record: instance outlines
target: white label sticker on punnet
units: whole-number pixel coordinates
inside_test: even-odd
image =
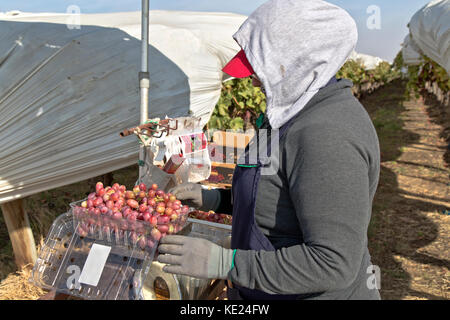
[[[79,283],[90,285],[96,287],[99,281],[109,254],[112,247],[95,244],[93,244],[86,261],[79,279]]]

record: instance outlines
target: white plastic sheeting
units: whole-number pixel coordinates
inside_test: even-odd
[[[380,63],[386,61],[382,59],[381,58],[365,54],[358,53],[354,51],[350,54],[349,60],[353,60],[362,62],[367,70],[371,70],[376,68]]]
[[[73,28],[78,18],[63,14],[29,14],[17,12],[13,14],[0,14],[0,203],[86,179],[137,163],[139,146],[135,137],[119,138],[119,131],[139,125],[140,105],[138,75],[141,60],[140,41],[140,12],[80,15],[81,29]],[[207,122],[220,95],[222,78],[221,68],[240,49],[231,36],[247,17],[228,13],[213,13],[150,11],[150,117],[178,117],[192,115],[202,118],[201,126]]]
[[[445,68],[450,75],[450,0],[436,0],[429,3],[418,11],[412,18],[409,24],[410,33],[410,37],[409,41],[412,42],[412,45],[407,42],[405,47],[412,46],[416,53],[424,54]]]
[[[402,44],[402,53],[404,64],[409,65],[420,65],[424,60],[422,56],[421,50],[420,50],[412,39],[410,34],[408,34],[405,38],[403,43]]]

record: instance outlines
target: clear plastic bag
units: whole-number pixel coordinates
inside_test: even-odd
[[[201,119],[193,118],[177,118],[177,129],[166,132],[159,137],[153,137],[146,141],[145,146],[141,147],[141,159],[144,159],[141,163],[140,174],[138,183],[142,182],[148,184],[157,183],[160,188],[166,191],[178,184],[189,182],[196,183],[208,179],[211,173],[211,161],[208,148],[208,142],[206,136],[198,127]],[[174,174],[169,174],[158,167],[164,167],[173,156],[180,157],[183,161]]]
[[[158,184],[159,189],[163,190],[166,192],[170,189],[174,187],[178,184],[175,174],[169,174],[165,172],[156,165],[155,164],[155,155],[150,147],[142,147],[140,152],[143,152],[142,162],[140,167],[139,178],[137,184],[144,183],[149,186],[154,183]]]

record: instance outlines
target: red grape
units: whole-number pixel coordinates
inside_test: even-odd
[[[140,190],[145,192],[147,189],[146,185],[144,183],[140,183],[142,184],[139,184],[139,188]]]
[[[132,191],[126,191],[125,194],[125,198],[128,199],[135,199],[136,196],[135,195]]]
[[[140,212],[144,212],[147,211],[148,207],[147,204],[143,204],[139,205],[139,210]]]
[[[151,218],[151,214],[147,212],[146,211],[143,215],[143,220],[148,222],[148,220],[149,222]]]
[[[150,207],[154,207],[156,206],[156,202],[155,199],[151,198],[148,200],[148,204]]]
[[[112,189],[115,189],[113,190],[118,191],[120,187],[121,186],[117,183],[114,183],[112,187]]]
[[[157,217],[153,216],[149,218],[149,221],[151,225],[156,226],[157,224]]]
[[[155,190],[151,189],[148,191],[148,197],[150,198],[154,198],[156,195]]]
[[[140,191],[137,196],[141,199],[147,198],[146,197],[147,195],[145,191]]]
[[[77,230],[77,233],[82,237],[86,237],[88,235],[87,231],[85,231],[80,225]]]
[[[139,194],[140,190],[141,191],[139,187],[140,186],[134,186],[132,192],[136,194],[135,195]]]
[[[125,199],[123,198],[119,198],[115,204],[115,206],[119,207],[123,207],[121,206],[125,205]]]
[[[163,197],[165,193],[164,192],[163,190],[157,190],[156,192],[156,196],[161,197]]]
[[[111,229],[107,226],[103,226],[102,231],[103,233],[108,234],[109,234],[110,230]]]
[[[168,229],[169,231],[169,226],[166,224],[159,224],[157,227],[160,232],[163,233],[167,233]]]
[[[157,212],[161,214],[165,212],[165,208],[162,206],[157,206],[156,211]]]
[[[122,213],[124,217],[125,215],[125,217],[129,215],[130,213],[131,215],[132,209],[130,207],[126,206],[122,209]]]
[[[161,232],[156,228],[155,228],[151,231],[151,235],[155,241],[159,241],[161,237]]]
[[[139,216],[139,212],[135,210],[134,209],[131,213],[131,215],[133,215],[137,218]]]
[[[103,198],[101,197],[96,198],[93,202],[94,206],[98,207],[99,206],[104,203],[103,200]]]
[[[189,207],[186,205],[184,205],[181,209],[181,213],[184,214],[188,212],[189,211]]]
[[[157,205],[157,207],[161,207],[165,208],[166,207],[166,203],[164,202],[158,202]]]
[[[95,200],[96,196],[96,194],[94,191],[92,194],[91,192],[88,196],[88,200]]]
[[[170,217],[168,216],[161,216],[157,218],[158,225],[159,224],[165,224],[169,223],[170,219]]]
[[[132,232],[130,236],[130,241],[131,239],[132,244],[136,244],[138,240],[138,237],[136,233],[134,232]]]
[[[110,195],[110,199],[113,201],[118,201],[120,197],[119,193],[117,192],[114,193]]]
[[[107,206],[102,206],[100,209],[100,210],[102,214],[106,214],[108,211],[109,210]]]
[[[107,202],[106,200],[106,206],[107,208],[112,209],[114,206],[114,202],[112,200],[108,200]]]
[[[151,188],[155,191],[158,189],[158,185],[156,184],[152,184]]]
[[[146,238],[145,236],[141,236],[141,237],[138,242],[139,245],[142,250],[145,249],[145,248],[147,244]]]
[[[153,248],[155,244],[154,241],[153,241],[149,239],[147,241],[147,245],[149,248]]]
[[[127,205],[131,207],[132,208],[136,209],[139,208],[139,204],[136,200],[130,199],[128,200],[127,201]]]
[[[113,214],[113,218],[117,220],[123,219],[121,218],[123,217],[122,214],[120,212],[116,212]]]
[[[96,192],[100,191],[99,190],[104,188],[103,183],[101,182],[97,182],[96,185]]]

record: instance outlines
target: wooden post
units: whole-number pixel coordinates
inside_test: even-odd
[[[29,222],[28,216],[24,209],[24,204],[22,199],[18,199],[7,203],[1,204],[1,207],[9,234],[14,252],[16,264],[20,268],[28,264],[34,264],[37,258],[36,246]]]

